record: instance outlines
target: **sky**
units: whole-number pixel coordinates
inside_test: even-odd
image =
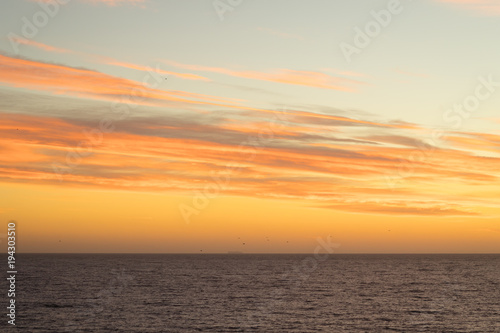
[[[8,221],[16,220],[19,252],[225,253],[232,250],[248,253],[312,253],[322,239],[338,244],[337,253],[500,253],[500,79],[498,33],[500,26],[500,2],[492,0],[287,1],[239,0],[160,1],[156,0],[7,0],[0,2],[0,199],[0,219],[6,230]]]

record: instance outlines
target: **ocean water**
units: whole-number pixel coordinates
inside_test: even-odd
[[[500,255],[350,255],[334,254],[320,260],[312,255],[200,255],[66,254],[17,254],[16,331],[25,332],[500,332]],[[5,314],[0,331],[15,331],[8,327]]]

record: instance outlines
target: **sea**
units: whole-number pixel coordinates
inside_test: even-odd
[[[4,332],[251,332],[500,332],[500,255],[494,254],[333,254],[329,255],[297,254],[17,254],[16,299],[15,327],[7,323],[6,307],[0,329]],[[8,305],[6,294],[8,286],[5,282],[2,300],[4,306]]]

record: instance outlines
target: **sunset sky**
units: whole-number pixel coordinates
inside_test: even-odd
[[[496,0],[353,1],[175,0],[69,0],[53,1],[7,0],[0,2],[0,199],[0,219],[4,233],[9,220],[17,220],[17,243],[19,252],[130,252],[217,253],[231,251],[283,253],[312,253],[319,237],[339,243],[338,253],[500,253],[500,126],[500,2]]]

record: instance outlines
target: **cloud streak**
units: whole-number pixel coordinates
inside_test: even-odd
[[[15,37],[11,37],[13,42],[38,48],[48,52],[64,53],[68,53],[72,52],[71,50],[60,48],[55,47],[45,44],[41,43],[28,39],[21,38]]]
[[[154,89],[141,82],[114,76],[94,70],[7,56],[0,54],[0,82],[11,88],[24,88],[13,92],[1,91],[0,109],[0,181],[61,185],[53,165],[62,166],[65,186],[104,188],[123,190],[192,193],[214,183],[214,176],[229,180],[223,191],[226,195],[297,200],[309,206],[357,213],[446,217],[451,216],[484,216],[486,212],[500,208],[494,200],[500,193],[491,185],[499,182],[500,140],[498,134],[453,131],[445,134],[441,143],[430,145],[425,141],[426,129],[416,124],[399,121],[373,121],[368,114],[315,106],[290,108],[277,116],[276,111],[249,107],[242,100],[183,91]],[[180,65],[188,71],[201,71],[282,83],[318,86],[320,82],[333,83],[316,73],[287,70],[273,74],[251,71],[239,71],[191,65]],[[98,127],[101,119],[114,115],[105,101],[117,101],[141,89],[141,98],[132,100],[137,104],[137,112],[124,119],[115,119],[113,130],[102,134],[97,143],[87,133]],[[397,175],[402,161],[410,165],[414,170],[401,187],[390,191],[385,175]],[[197,74],[160,71],[158,80],[167,74],[192,81],[209,82],[209,78]],[[151,70],[146,66],[107,59],[104,63],[145,72]],[[425,155],[432,149],[432,156],[411,161],[406,158],[423,146]],[[338,84],[361,84],[355,80],[336,78]],[[40,95],[25,93],[25,89],[45,93]]]
[[[132,103],[147,105],[168,105],[168,103],[202,104],[223,106],[227,103],[232,106],[237,100],[206,95],[179,91],[168,91],[150,88],[139,82],[109,75],[89,69],[72,67],[7,56],[0,54],[0,82],[12,86],[80,97],[116,101],[122,98],[129,98]],[[157,80],[164,81],[163,77],[156,77]],[[134,97],[130,95],[139,95]]]
[[[357,91],[355,89],[364,83],[358,80],[339,76],[335,76],[320,72],[288,69],[278,69],[271,72],[247,71],[237,71],[224,68],[185,64],[180,63],[168,60],[164,60],[165,63],[174,67],[195,71],[208,72],[216,73],[236,77],[271,82],[293,85],[298,85],[324,89],[328,89],[349,92]]]
[[[113,60],[107,62],[107,64],[141,71],[147,72],[154,71],[160,74],[169,75],[175,76],[183,79],[192,80],[197,80],[210,82],[210,79],[202,76],[190,73],[179,73],[165,70],[161,69],[154,69],[150,67],[146,66]]]
[[[300,200],[321,208],[360,213],[426,216],[480,216],[483,208],[499,206],[491,199],[499,194],[492,194],[491,184],[499,181],[497,168],[500,157],[484,157],[460,148],[452,139],[446,143],[453,147],[437,149],[433,158],[427,161],[415,162],[415,174],[407,179],[403,188],[390,191],[382,178],[386,173],[397,173],[397,162],[411,151],[417,143],[415,129],[406,129],[374,126],[380,133],[361,140],[343,130],[344,126],[330,126],[330,130],[317,128],[298,119],[286,116],[282,126],[277,126],[272,137],[259,138],[259,132],[270,124],[255,122],[254,115],[242,116],[236,124],[234,119],[208,113],[193,119],[172,115],[134,117],[118,121],[114,132],[104,134],[102,141],[92,146],[92,151],[64,175],[64,185],[146,191],[183,192],[192,193],[213,182],[213,176],[232,179],[223,192],[228,195]],[[69,149],[89,140],[84,133],[97,126],[98,120],[73,118],[62,112],[60,117],[48,116],[1,113],[0,135],[4,138],[0,147],[0,179],[9,182],[28,182],[59,185],[51,163],[65,165]],[[475,133],[461,133],[458,136],[479,138],[499,147],[498,137]],[[405,136],[390,133],[407,131]],[[484,194],[470,197],[471,191]],[[377,203],[366,198],[377,198]],[[230,165],[240,165],[236,169]]]

